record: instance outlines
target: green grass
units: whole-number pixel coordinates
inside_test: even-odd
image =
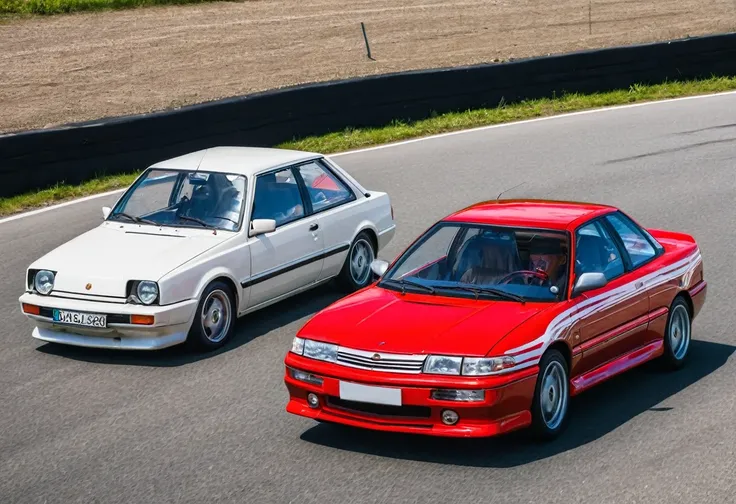
[[[118,9],[130,9],[144,6],[182,4],[205,3],[213,0],[0,0],[0,15],[27,14],[48,15],[87,11],[94,11]]]
[[[736,77],[715,77],[706,80],[674,82],[656,85],[635,85],[625,90],[591,94],[567,94],[556,98],[532,100],[509,104],[501,104],[497,107],[436,115],[427,119],[410,122],[396,121],[384,127],[359,129],[352,128],[339,132],[282,143],[276,147],[318,152],[327,154],[475,127],[504,123],[602,107],[736,90]],[[62,184],[50,189],[7,198],[0,198],[0,217],[72,199],[125,187],[134,180],[139,173],[102,177],[75,186]]]

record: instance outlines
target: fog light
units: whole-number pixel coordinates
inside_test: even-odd
[[[319,405],[319,400],[316,394],[310,392],[307,396],[307,401],[310,407],[313,408],[317,408]]]
[[[453,425],[457,423],[459,419],[458,415],[455,411],[449,410],[443,410],[442,413],[442,422],[447,425]]]
[[[482,402],[485,398],[485,390],[480,390],[442,389],[440,390],[433,390],[431,393],[431,398],[435,400],[450,401],[473,402]]]
[[[289,371],[293,379],[309,383],[320,386],[323,384],[322,378],[306,372],[290,368],[289,367]]]

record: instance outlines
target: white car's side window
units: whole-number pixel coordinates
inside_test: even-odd
[[[290,168],[275,172],[259,175],[256,180],[252,219],[275,219],[277,227],[302,218],[305,214],[304,204],[295,178]]]
[[[344,183],[328,170],[315,161],[298,167],[299,173],[304,181],[311,203],[313,211],[317,212],[326,208],[349,201],[354,199],[354,195]]]

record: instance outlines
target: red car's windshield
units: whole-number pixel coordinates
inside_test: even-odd
[[[453,296],[488,296],[519,301],[557,301],[565,298],[569,267],[569,243],[567,234],[560,231],[442,222],[429,230],[408,250],[404,253],[386,273],[379,285],[386,288],[438,293]]]

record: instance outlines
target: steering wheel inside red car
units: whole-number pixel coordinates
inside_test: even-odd
[[[523,281],[520,283],[529,285],[532,281],[537,280],[539,286],[542,286],[549,282],[549,275],[545,272],[541,270],[531,271],[533,270],[520,270],[509,273],[501,279],[500,278],[499,284],[505,284],[518,283],[512,281],[518,278],[529,279],[530,281]]]

